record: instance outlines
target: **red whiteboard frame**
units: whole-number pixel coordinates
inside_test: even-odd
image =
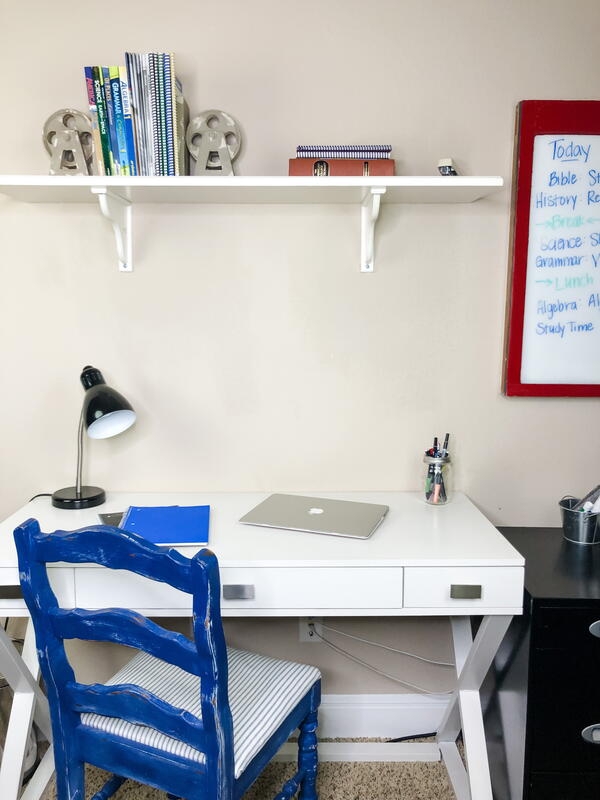
[[[510,302],[507,318],[505,393],[509,396],[554,397],[600,397],[600,384],[521,384],[521,375],[529,228],[534,137],[543,134],[567,134],[600,135],[600,101],[547,101],[529,100],[520,102],[517,110],[516,159],[513,180],[512,279],[509,292]]]

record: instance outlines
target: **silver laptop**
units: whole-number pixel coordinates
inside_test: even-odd
[[[272,494],[238,521],[245,524],[362,539],[368,539],[381,523],[389,510],[388,506],[361,502],[284,494]]]

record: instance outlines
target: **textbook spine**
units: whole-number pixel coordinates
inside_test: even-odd
[[[132,108],[130,87],[126,68],[123,66],[119,66],[119,79],[121,94],[123,116],[124,118],[126,148],[129,170],[129,174],[134,176],[139,174],[137,165]]]
[[[105,172],[100,132],[99,128],[98,115],[95,93],[92,66],[86,66],[84,70],[88,100],[88,107],[92,123],[92,135],[94,146],[94,161],[97,172],[97,174],[103,176]]]
[[[102,68],[97,66],[93,66],[92,71],[94,91],[98,118],[98,122],[105,173],[108,177],[113,174],[112,165],[109,126],[103,82]]]

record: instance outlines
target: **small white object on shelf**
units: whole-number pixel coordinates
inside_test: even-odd
[[[459,174],[454,163],[452,158],[444,158],[439,160],[438,165],[438,170],[440,174],[445,177],[452,176],[458,176]]]

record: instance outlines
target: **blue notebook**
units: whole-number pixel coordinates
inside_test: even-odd
[[[129,507],[122,520],[120,527],[126,530],[137,534],[158,545],[181,546],[193,545],[200,546],[208,544],[210,505],[200,506]]]

